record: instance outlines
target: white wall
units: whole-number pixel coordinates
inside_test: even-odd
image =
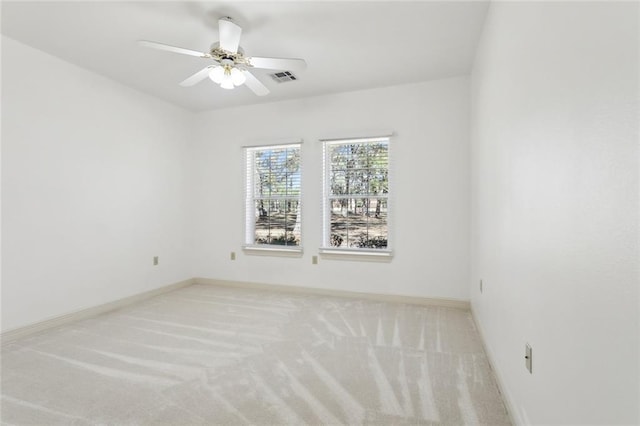
[[[202,132],[196,137],[195,190],[195,274],[200,277],[378,293],[461,299],[469,300],[469,153],[468,149],[469,105],[469,78],[462,77],[424,83],[207,112],[198,115],[196,127]],[[321,259],[318,265],[311,265],[311,256],[316,255],[321,243],[322,147],[318,139],[330,135],[366,134],[377,129],[392,129],[398,134],[391,141],[393,172],[392,190],[394,194],[392,227],[395,255],[391,263],[380,263]],[[303,258],[267,257],[246,255],[240,250],[244,237],[242,146],[258,140],[277,140],[284,138],[303,138]],[[239,253],[236,261],[228,260],[231,250]]]
[[[3,331],[146,291],[191,277],[188,223],[185,206],[190,201],[186,175],[191,114],[7,38],[2,37],[2,327]],[[160,255],[160,266],[152,267],[153,255]]]
[[[639,397],[638,248],[638,3],[495,2],[491,6],[472,74],[472,263],[471,282],[472,306],[518,423],[541,424],[638,424]],[[533,346],[533,375],[524,370],[524,348],[527,341]],[[480,295],[478,280],[484,279],[484,292]]]

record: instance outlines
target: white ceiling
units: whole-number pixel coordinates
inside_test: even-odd
[[[15,2],[3,1],[1,30],[4,35],[162,99],[195,111],[424,81],[469,73],[488,6],[486,1],[412,2],[291,1],[285,2],[177,2],[155,1],[131,2]],[[228,91],[207,80],[187,89],[177,84],[209,63],[204,59],[139,47],[135,41],[145,39],[205,52],[218,38],[218,18],[229,15],[243,29],[241,44],[247,56],[295,57],[307,60],[308,69],[298,75],[299,81],[278,84],[269,77],[267,70],[254,70],[254,74],[272,91],[268,96],[258,97],[244,86]]]

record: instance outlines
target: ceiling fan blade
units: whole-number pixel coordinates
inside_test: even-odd
[[[206,58],[210,57],[209,53],[205,53],[183,48],[173,46],[146,40],[139,40],[138,43],[140,46],[177,53],[182,54],[199,57]]]
[[[250,57],[249,60],[250,65],[256,68],[270,69],[297,72],[302,71],[306,69],[306,63],[303,59],[291,58],[280,58],[258,57]]]
[[[189,87],[194,85],[198,83],[208,77],[209,73],[213,66],[208,66],[197,72],[180,83],[178,85],[185,87]]]
[[[243,29],[233,22],[228,19],[223,18],[219,20],[219,27],[220,39],[219,44],[222,49],[232,53],[237,53],[240,41],[241,33]]]
[[[253,75],[253,74],[246,70],[243,71],[246,78],[246,80],[244,84],[258,96],[264,96],[270,93],[269,89]]]

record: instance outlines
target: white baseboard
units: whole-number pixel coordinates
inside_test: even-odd
[[[17,339],[27,337],[62,325],[92,317],[171,291],[197,283],[202,284],[241,288],[265,290],[294,293],[339,297],[354,298],[386,302],[401,303],[428,306],[436,306],[468,310],[470,309],[469,301],[456,299],[416,297],[412,296],[354,292],[349,291],[269,284],[201,278],[192,278],[111,302],[62,315],[6,331],[0,334],[0,342],[4,345],[12,342]]]
[[[357,292],[309,287],[303,287],[250,282],[223,280],[204,278],[195,278],[196,284],[203,284],[220,286],[274,291],[304,294],[338,297],[353,298],[396,303],[401,303],[428,306],[436,306],[468,310],[470,309],[470,303],[466,300],[442,298],[430,298],[399,295]]]
[[[526,424],[521,417],[519,412],[516,407],[510,392],[509,392],[503,377],[494,360],[495,358],[490,348],[487,344],[481,326],[477,320],[472,305],[470,308],[473,321],[477,330],[485,352],[487,356],[490,367],[496,380],[497,385],[505,403],[509,418],[514,426],[522,426]]]
[[[152,290],[96,306],[54,317],[25,326],[6,331],[0,334],[0,340],[3,345],[11,342],[17,339],[25,337],[51,329],[65,324],[96,316],[100,314],[115,310],[134,303],[174,290],[194,284],[195,279],[189,279],[171,284]]]

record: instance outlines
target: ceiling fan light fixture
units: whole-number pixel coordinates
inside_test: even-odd
[[[223,88],[228,90],[241,85],[246,81],[246,77],[240,69],[233,67],[233,64],[225,63],[222,65],[212,68],[209,74],[210,79]]]

